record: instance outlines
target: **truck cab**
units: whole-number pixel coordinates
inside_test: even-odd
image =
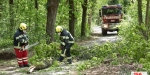
[[[101,19],[101,25],[102,31],[102,35],[107,35],[107,31],[117,31],[117,33],[119,29],[118,28],[119,23],[120,23],[123,18],[122,8],[123,7],[119,4],[115,5],[111,5],[103,6],[102,7],[99,11],[99,15]]]

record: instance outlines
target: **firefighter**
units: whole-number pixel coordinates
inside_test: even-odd
[[[61,43],[60,47],[62,51],[61,52],[61,56],[60,54],[59,60],[61,63],[64,59],[65,58],[66,58],[68,63],[71,64],[72,64],[72,58],[70,53],[70,49],[74,43],[74,39],[72,35],[71,35],[69,31],[68,31],[62,27],[61,26],[57,26],[55,29],[56,33],[58,33],[60,36]]]
[[[25,67],[29,67],[28,60],[28,51],[24,49],[27,44],[28,46],[28,37],[26,33],[26,31],[27,27],[25,23],[20,23],[20,24],[15,34],[14,35],[13,46],[14,44],[14,49],[18,63],[18,64],[20,68]]]

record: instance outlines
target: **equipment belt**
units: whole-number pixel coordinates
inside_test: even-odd
[[[20,49],[22,48],[18,46],[14,46],[14,48],[19,49]]]

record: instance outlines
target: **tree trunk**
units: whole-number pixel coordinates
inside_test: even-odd
[[[149,33],[150,29],[150,20],[149,22],[150,18],[150,9],[149,11],[150,5],[150,1],[148,0],[147,1],[146,13],[145,24],[146,28],[147,26],[147,40],[149,38],[150,32]]]
[[[142,16],[142,0],[138,0],[138,21],[140,26],[143,21]]]
[[[35,15],[35,19],[36,17],[35,24],[35,32],[39,31],[38,30],[38,12],[37,14],[38,10],[38,0],[34,0],[35,4],[35,10],[36,8]]]
[[[2,5],[3,1],[0,1],[0,12],[3,12],[2,11]],[[0,13],[0,19],[1,21],[2,14],[3,13]]]
[[[13,31],[14,27],[14,14],[13,10],[14,12],[13,7],[13,0],[9,0],[9,9],[10,21],[10,25],[7,27],[9,27],[8,30],[9,28],[8,32],[11,33]],[[10,37],[12,37],[12,34],[10,34]]]
[[[140,26],[141,26],[143,22],[142,15],[142,0],[138,0],[138,21]],[[138,29],[140,30],[145,40],[149,40],[148,39],[147,31],[142,28]],[[147,28],[146,27],[146,29],[147,29]]]
[[[74,0],[69,0],[69,30],[72,35],[72,36],[76,36],[74,34],[74,30],[75,20],[76,20],[74,12],[75,12],[74,4]]]
[[[83,12],[82,13],[82,21],[81,32],[81,36],[86,36],[86,20],[87,8],[87,0],[84,0],[84,3],[82,5]]]
[[[147,1],[146,13],[145,24],[148,25],[149,17],[149,6],[150,8],[149,3],[150,1],[148,0]]]
[[[57,11],[59,4],[59,0],[47,0],[47,19],[46,32],[48,36],[48,39],[46,41],[47,44],[49,44],[54,41],[55,29],[55,25],[56,19]]]

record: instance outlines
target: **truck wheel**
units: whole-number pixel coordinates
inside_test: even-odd
[[[107,30],[106,29],[102,29],[102,35],[107,35]]]

